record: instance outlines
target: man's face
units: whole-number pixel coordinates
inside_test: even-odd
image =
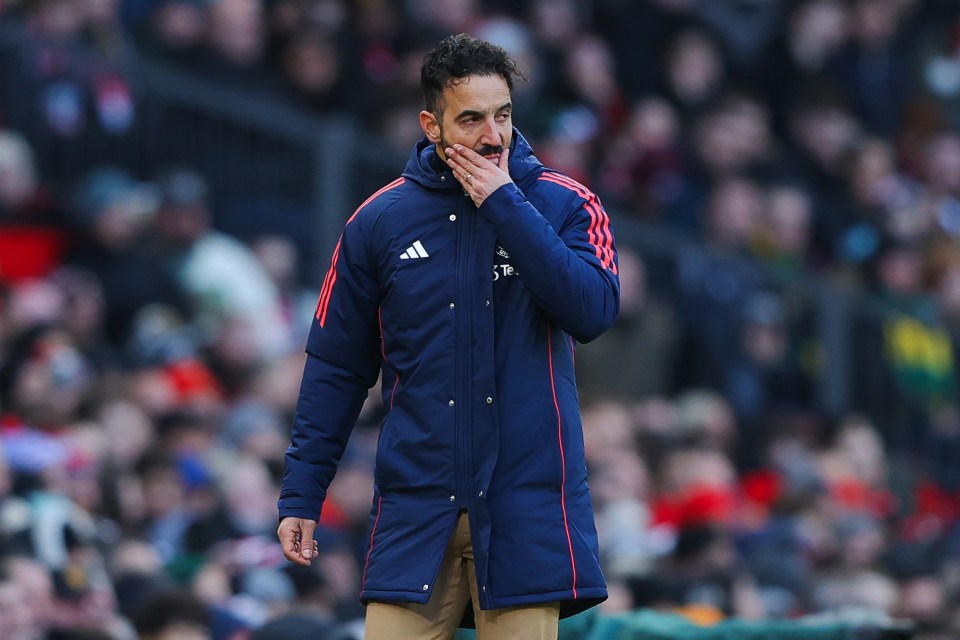
[[[442,113],[438,117],[427,111],[422,111],[420,115],[421,125],[429,140],[438,145],[439,155],[445,159],[444,149],[455,144],[465,145],[496,164],[503,149],[509,148],[512,138],[512,107],[510,91],[505,80],[499,75],[469,76],[449,84],[443,91]]]

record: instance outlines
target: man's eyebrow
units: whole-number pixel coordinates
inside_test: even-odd
[[[484,115],[483,111],[467,109],[458,114],[455,119],[458,120],[468,117],[481,117]],[[508,109],[512,110],[512,102],[508,102],[494,109],[494,114]]]
[[[456,117],[457,120],[463,119],[467,117],[479,117],[483,115],[483,112],[476,110],[468,110],[461,111]]]

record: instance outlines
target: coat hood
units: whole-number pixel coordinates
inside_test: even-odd
[[[406,178],[415,181],[427,189],[445,191],[458,191],[462,188],[452,176],[452,172],[438,156],[435,145],[424,137],[412,149],[402,175]],[[521,185],[539,175],[544,169],[542,163],[537,159],[525,138],[514,127],[509,163],[510,176],[516,184]]]

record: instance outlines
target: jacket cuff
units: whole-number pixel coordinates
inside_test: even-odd
[[[281,520],[286,517],[294,517],[319,521],[322,502],[314,499],[299,497],[287,497],[285,498],[280,498],[277,503],[279,516]]]
[[[478,209],[479,213],[495,225],[508,218],[516,205],[525,201],[525,197],[518,187],[515,183],[508,183],[498,188],[486,198]]]

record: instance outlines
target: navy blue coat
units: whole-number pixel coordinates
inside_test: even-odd
[[[367,391],[382,374],[383,401],[389,410],[379,438],[369,535],[362,576],[361,600],[425,603],[429,598],[459,510],[468,510],[482,609],[560,601],[562,617],[578,612],[606,598],[588,486],[574,369],[575,342],[593,340],[610,326],[620,310],[617,259],[609,220],[596,196],[572,179],[543,167],[517,132],[508,168],[515,183],[502,186],[477,209],[426,139],[415,147],[402,176],[370,196],[347,222],[323,285],[307,348],[307,357],[279,501],[280,515],[316,519]]]

